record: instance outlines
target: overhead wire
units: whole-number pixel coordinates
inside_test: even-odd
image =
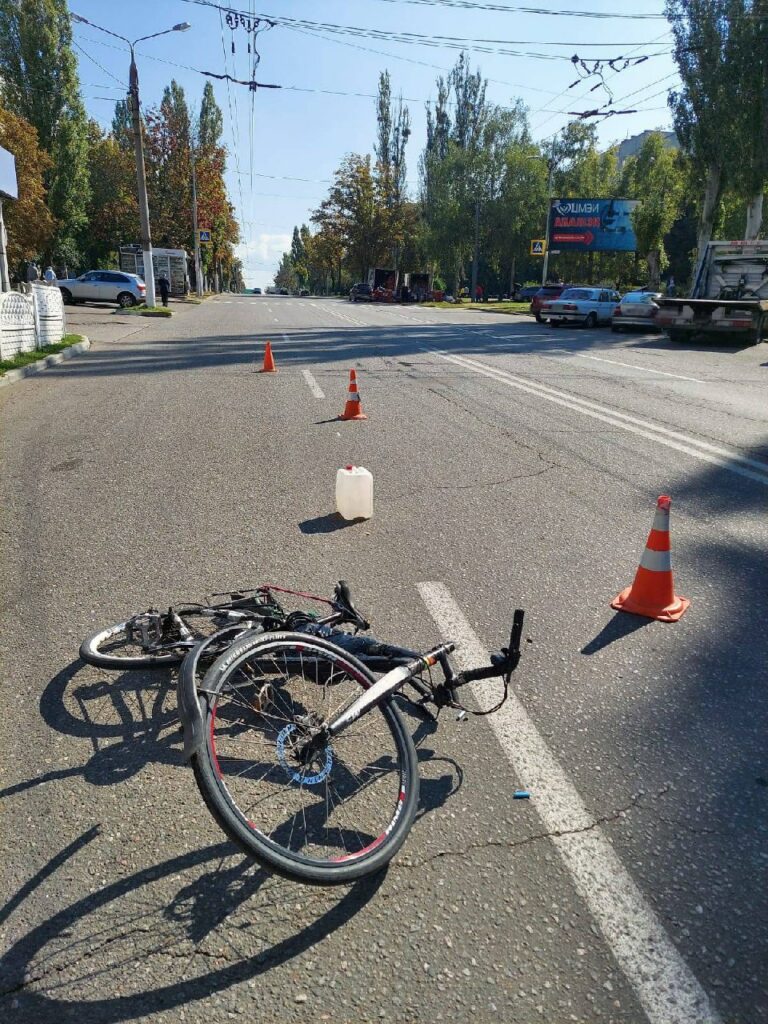
[[[637,13],[605,12],[593,10],[579,10],[540,8],[481,2],[474,0],[379,0],[391,4],[406,4],[426,6],[441,6],[472,11],[487,11],[497,13],[524,14],[559,17],[571,17],[604,20],[663,20],[667,17],[662,13]]]
[[[237,181],[240,199],[240,214],[241,226],[244,233],[244,226],[242,222],[242,218],[244,211],[244,205],[240,175],[239,154],[239,123],[233,112],[230,82],[228,76],[226,80],[228,104],[230,119],[230,133],[232,138],[237,176]],[[228,74],[228,68],[226,48],[224,34],[223,12],[219,11],[221,38],[225,74]]]

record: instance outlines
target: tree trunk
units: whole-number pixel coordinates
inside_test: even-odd
[[[511,261],[509,295],[511,300],[514,296],[515,277],[516,265],[516,258],[517,257],[513,256]]]
[[[657,249],[652,249],[647,253],[646,258],[649,279],[648,286],[651,290],[658,290],[660,283],[660,251]]]
[[[718,165],[711,165],[708,172],[699,226],[697,246],[698,246],[698,259],[699,263],[703,258],[706,247],[712,236],[714,222],[722,191],[722,167]]]
[[[744,239],[749,240],[756,239],[760,231],[762,220],[764,193],[760,191],[748,202],[747,209],[747,215]]]

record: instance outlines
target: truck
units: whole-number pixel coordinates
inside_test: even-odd
[[[431,298],[432,294],[433,276],[431,272],[409,272],[404,275],[404,285],[408,290],[409,296],[412,301],[423,301]]]
[[[372,291],[374,301],[393,301],[396,295],[399,276],[397,269],[379,268],[370,268],[368,272],[368,282]]]
[[[663,296],[656,300],[660,307],[655,323],[663,329],[672,341],[685,341],[696,335],[724,336],[760,342],[768,325],[768,240],[714,241],[709,243],[698,265],[690,298]]]

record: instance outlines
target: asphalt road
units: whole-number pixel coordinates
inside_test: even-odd
[[[370,307],[329,300],[229,296],[118,332],[81,309],[94,348],[0,394],[3,531],[1,846],[3,893],[0,1019],[31,1023],[141,1021],[503,1021],[756,1024],[768,1020],[766,596],[768,460],[767,347],[672,346],[659,336],[544,328],[531,320],[482,312]],[[426,647],[445,634],[458,635],[470,662],[505,642],[514,606],[526,608],[528,637],[510,702],[495,720],[443,718],[436,732],[414,721],[423,779],[421,812],[406,845],[385,876],[340,891],[313,890],[270,877],[238,855],[209,817],[182,757],[172,677],[101,672],[76,660],[82,636],[137,609],[265,580],[327,593],[345,577],[383,640]],[[633,579],[659,493],[671,494],[675,588],[693,602],[678,624],[662,624],[611,611],[610,600]],[[332,514],[335,471],[349,461],[372,470],[375,488],[375,518],[340,529]],[[356,367],[366,422],[339,423],[350,366]],[[258,374],[265,340],[272,340],[279,373]]]

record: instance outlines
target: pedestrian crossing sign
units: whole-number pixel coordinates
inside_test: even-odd
[[[537,239],[535,240],[531,240],[530,247],[530,255],[543,256],[546,249],[546,239]]]
[[[199,229],[199,240],[202,244],[211,242],[211,229]]]

